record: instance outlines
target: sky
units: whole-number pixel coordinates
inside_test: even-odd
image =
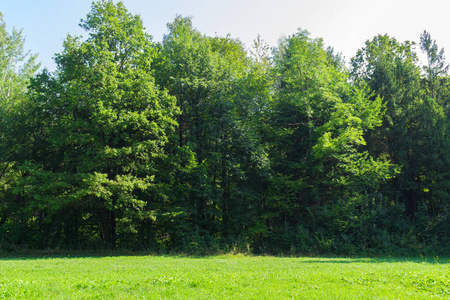
[[[154,41],[159,42],[167,31],[166,24],[179,15],[192,17],[194,26],[205,35],[214,36],[225,36],[229,34],[234,38],[238,38],[249,48],[258,35],[270,46],[276,46],[280,36],[288,36],[296,32],[299,28],[308,30],[314,38],[323,38],[326,45],[334,47],[337,52],[341,52],[347,61],[356,54],[357,50],[363,47],[365,42],[378,34],[386,34],[400,41],[408,40],[418,42],[421,33],[426,29],[436,41],[439,47],[444,47],[450,54],[450,35],[448,31],[450,20],[448,16],[450,4],[442,0],[428,0],[424,1],[412,0],[243,0],[122,0],[131,13],[140,15],[148,32],[153,36]],[[87,36],[78,25],[90,10],[92,0],[0,0],[0,8],[9,32],[13,28],[22,29],[26,42],[25,47],[33,53],[39,54],[38,59],[42,66],[54,71],[53,55],[62,51],[62,44],[68,34]]]

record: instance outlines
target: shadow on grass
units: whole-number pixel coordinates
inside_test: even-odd
[[[356,264],[401,263],[416,263],[439,264],[450,264],[450,258],[430,257],[393,257],[389,256],[383,257],[344,257],[335,256],[331,257],[323,256],[296,256],[292,257],[286,256],[261,255],[245,254],[230,254],[192,255],[180,253],[173,254],[152,252],[106,251],[98,252],[85,251],[66,252],[44,252],[17,253],[13,254],[4,254],[0,253],[0,261],[40,260],[53,259],[95,259],[115,257],[161,257],[173,259],[262,259],[266,258],[271,259],[289,259],[298,264]]]

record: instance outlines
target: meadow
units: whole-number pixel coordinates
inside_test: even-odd
[[[279,257],[225,255],[206,257],[160,256],[62,257],[56,258],[0,258],[0,298],[10,299],[260,299],[448,299],[450,295],[450,263],[449,259],[429,258],[351,258]]]

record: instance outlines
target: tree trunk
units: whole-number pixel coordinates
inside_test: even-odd
[[[110,217],[111,217],[111,213],[108,209],[104,208],[102,208],[101,213],[101,224],[103,237],[103,241],[106,248],[109,249],[114,248],[113,231],[110,229],[112,229]]]

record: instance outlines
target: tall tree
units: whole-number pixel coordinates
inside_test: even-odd
[[[421,89],[421,77],[416,54],[412,51],[412,43],[408,42],[400,43],[395,39],[385,35],[379,35],[372,40],[366,42],[366,46],[360,50],[352,60],[352,71],[353,81],[367,83],[375,93],[381,96],[386,107],[386,111],[382,127],[372,132],[368,138],[369,150],[376,156],[386,157],[402,168],[401,173],[394,179],[390,181],[392,187],[385,189],[389,197],[405,204],[409,216],[414,217],[420,205],[426,203],[427,194],[433,184],[433,175],[436,171],[433,166],[437,164],[446,165],[442,160],[445,156],[445,117],[440,106],[433,97]],[[440,58],[432,58],[431,65],[427,68],[430,77],[437,75],[436,63]],[[429,161],[426,157],[433,158],[434,162]],[[424,41],[429,38],[423,35]],[[441,193],[435,189],[433,193]]]
[[[183,205],[189,213],[192,225],[217,236],[236,236],[242,233],[242,228],[248,228],[253,221],[249,216],[257,211],[252,208],[259,194],[256,187],[260,181],[260,171],[265,168],[266,159],[254,121],[268,94],[267,89],[268,85],[262,71],[253,64],[239,41],[228,37],[205,37],[193,27],[191,19],[178,16],[173,22],[168,24],[169,32],[164,38],[160,46],[161,55],[155,65],[157,79],[159,84],[166,87],[176,97],[180,110],[177,146],[192,152],[196,165],[178,186],[185,184],[190,187],[183,191],[183,196],[177,198],[186,200]]]
[[[79,25],[89,33],[89,37],[84,41],[77,37],[67,36],[62,53],[56,55],[58,72],[54,75],[44,71],[33,80],[31,87],[31,97],[34,105],[35,131],[33,135],[34,142],[30,159],[35,163],[28,168],[26,177],[19,184],[34,207],[42,209],[55,218],[58,212],[65,211],[68,217],[59,221],[62,225],[62,235],[70,231],[77,238],[80,228],[72,228],[83,222],[97,228],[104,244],[113,248],[120,232],[124,235],[142,218],[151,218],[151,213],[145,191],[151,187],[153,178],[158,175],[158,162],[165,157],[164,146],[177,124],[175,120],[177,112],[174,98],[158,88],[152,76],[151,65],[155,50],[150,37],[145,31],[140,18],[128,12],[122,3],[115,4],[111,1],[93,2],[91,13]]]
[[[21,135],[15,130],[17,125],[16,120],[20,116],[16,114],[26,100],[26,93],[30,78],[39,67],[36,63],[36,55],[32,55],[28,52],[24,51],[24,39],[22,35],[22,31],[16,30],[14,27],[10,34],[6,29],[6,25],[0,11],[0,127],[0,157],[4,159],[3,164],[0,168],[0,181],[14,159],[14,155],[18,155],[16,138]]]
[[[421,160],[428,171],[424,188],[427,192],[423,195],[429,205],[430,209],[434,214],[444,212],[448,209],[449,201],[448,187],[450,186],[448,169],[450,162],[450,155],[447,150],[450,140],[448,137],[449,121],[449,101],[450,91],[448,83],[448,74],[449,66],[446,62],[443,48],[439,49],[436,41],[432,39],[429,32],[425,31],[420,35],[420,49],[427,57],[427,65],[423,66],[424,75],[424,101],[423,118],[419,118],[418,127],[419,138],[415,140],[422,140]]]
[[[370,92],[363,88],[351,87],[347,81],[347,76],[342,69],[324,48],[322,39],[312,39],[307,31],[301,31],[281,42],[275,53],[275,68],[278,79],[276,98],[273,104],[271,114],[272,136],[271,145],[271,163],[274,176],[272,181],[269,207],[271,211],[277,213],[269,218],[269,222],[278,222],[277,229],[300,224],[308,224],[311,220],[311,209],[318,215],[325,206],[344,207],[355,199],[362,199],[364,194],[377,192],[378,184],[388,177],[389,163],[373,159],[362,149],[365,144],[364,133],[381,124],[381,101],[377,98],[373,101],[369,101]]]
[[[10,227],[18,223],[15,219],[15,212],[21,207],[17,200],[17,195],[12,191],[11,186],[16,182],[19,175],[17,168],[17,161],[23,158],[23,154],[29,146],[29,141],[27,138],[27,128],[23,124],[27,124],[26,113],[28,103],[26,93],[30,78],[39,67],[36,63],[36,55],[32,55],[28,52],[24,51],[24,39],[21,31],[14,28],[8,33],[2,14],[0,12],[0,231],[6,236]]]
[[[444,49],[439,49],[435,40],[432,40],[429,32],[425,31],[420,35],[420,48],[423,53],[427,55],[427,65],[423,66],[424,73],[429,83],[429,88],[431,92],[431,95],[434,99],[436,96],[436,91],[438,83],[438,77],[447,75],[448,70],[449,66],[445,61]]]

